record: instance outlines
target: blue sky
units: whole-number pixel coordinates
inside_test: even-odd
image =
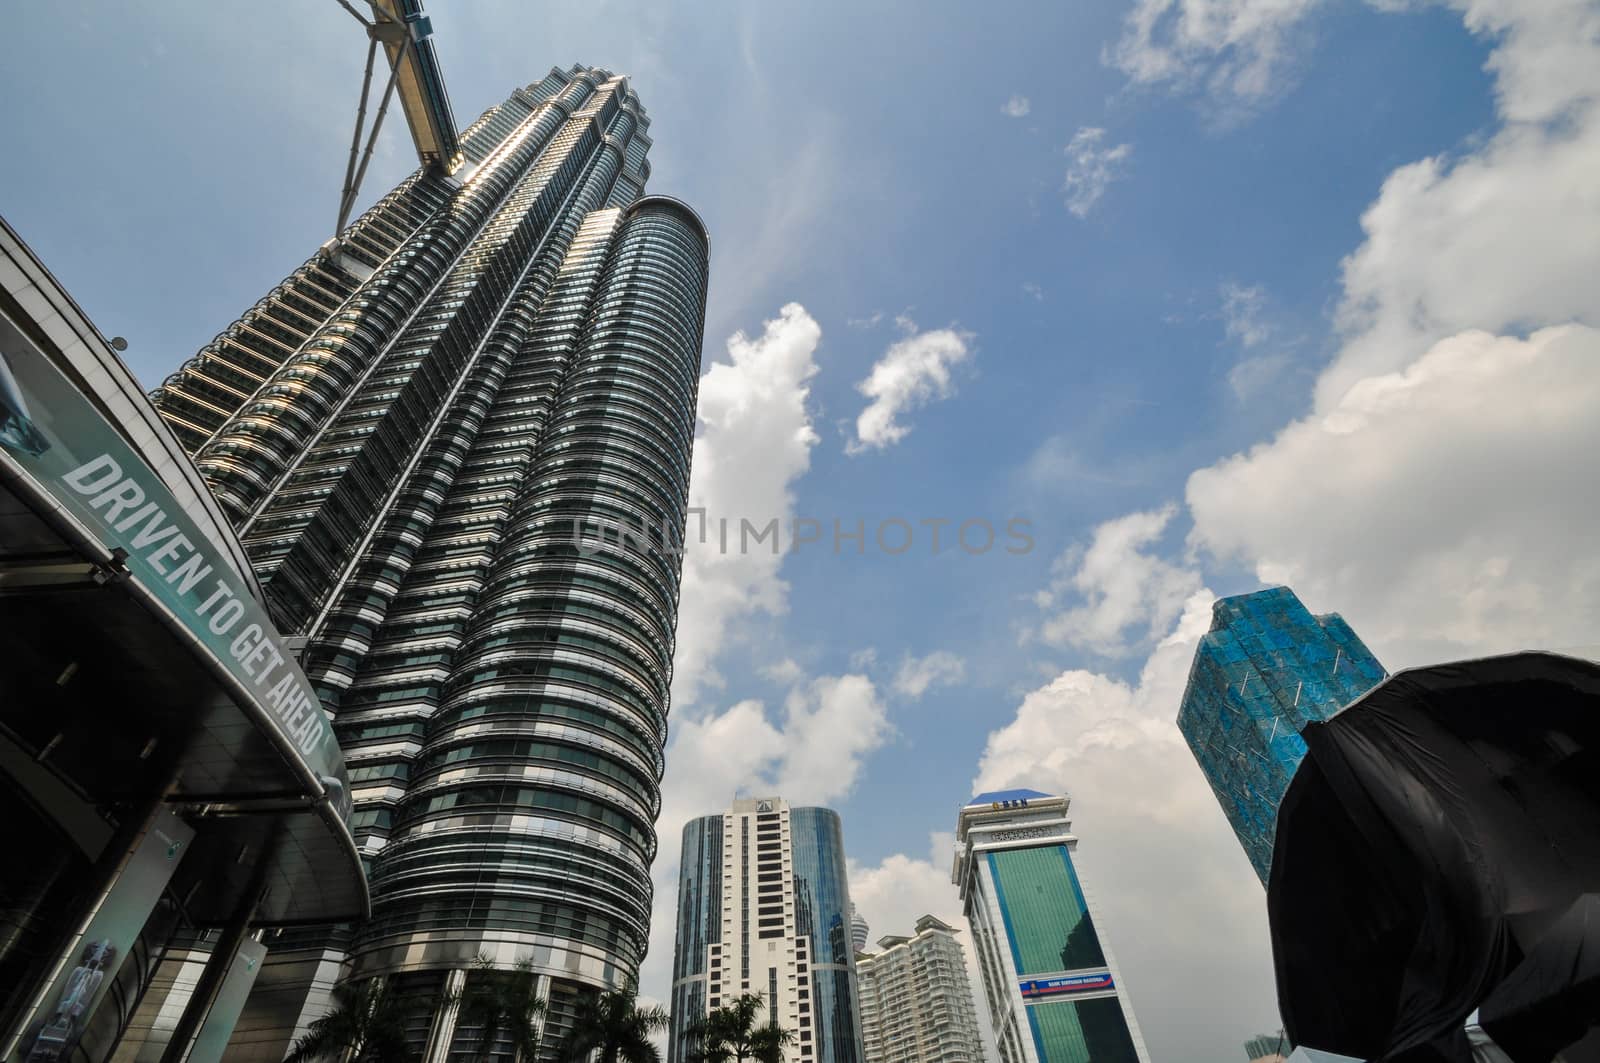
[[[1527,645],[1564,647],[1597,642],[1600,552],[1581,530],[1600,515],[1590,464],[1598,438],[1600,14],[1592,1],[1492,0],[1376,5],[1299,0],[1100,0],[1081,4],[432,4],[438,50],[461,124],[553,65],[579,61],[630,73],[653,119],[652,190],[684,197],[707,219],[714,251],[694,492],[714,517],[912,524],[912,550],[835,554],[827,541],[780,556],[690,556],[686,581],[656,911],[673,903],[678,824],[747,791],[831,804],[844,814],[854,890],[876,933],[904,931],[923,910],[955,916],[946,834],[974,785],[1070,789],[1087,872],[1155,1058],[1225,1061],[1275,1017],[1261,892],[1172,724],[1189,656],[1213,597],[1285,580],[1316,610],[1342,611],[1390,667]],[[264,17],[212,4],[26,6],[10,19],[0,208],[106,333],[128,336],[130,365],[151,387],[330,236],[363,56],[360,28],[334,4],[303,0]],[[1031,522],[1029,553],[930,551],[932,519]],[[368,202],[414,165],[396,114],[366,182]],[[661,995],[672,942],[664,924],[655,935],[644,988]]]

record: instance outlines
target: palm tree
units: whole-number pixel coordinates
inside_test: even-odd
[[[660,1054],[650,1035],[667,1028],[670,1018],[665,1010],[656,1006],[640,1007],[637,1001],[637,983],[630,981],[624,985],[586,998],[579,1005],[572,1029],[562,1047],[561,1059],[567,1063],[577,1063],[599,1052],[599,1063],[660,1063]]]
[[[781,1027],[774,1018],[769,1024],[762,1027],[754,1033],[750,1040],[752,1056],[758,1063],[783,1063],[785,1046],[796,1043],[797,1037],[794,1031]]]
[[[481,1027],[475,1057],[480,1060],[489,1059],[502,1032],[507,1035],[512,1047],[514,1060],[531,1062],[537,1055],[546,1001],[534,995],[538,977],[530,959],[518,960],[510,971],[497,970],[488,956],[479,956],[468,976],[465,987],[456,998],[460,1006],[459,1015],[467,1024]]]
[[[371,979],[359,984],[341,983],[333,989],[334,1008],[311,1024],[306,1034],[299,1038],[283,1063],[309,1063],[316,1060],[348,1061],[352,1063],[403,1063],[410,1054],[404,1037],[403,1004],[382,979]]]
[[[745,1063],[748,1059],[758,1063],[782,1063],[784,1047],[796,1041],[795,1032],[780,1027],[775,1018],[766,1023],[757,1022],[764,1002],[760,993],[745,993],[734,999],[730,1004],[714,1009],[703,1019],[692,1024],[687,1031],[689,1037],[699,1044],[690,1057],[698,1063]]]

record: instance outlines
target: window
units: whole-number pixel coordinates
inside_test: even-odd
[[[1105,966],[1105,959],[1066,848],[1058,845],[992,852],[987,855],[1002,911],[1006,916],[1013,956],[1019,975]]]

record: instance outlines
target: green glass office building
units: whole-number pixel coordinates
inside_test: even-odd
[[[1069,798],[1018,788],[976,795],[959,813],[954,875],[971,929],[987,1003],[1002,1063],[1150,1063],[1118,968],[1095,917],[1072,857],[1077,844],[1067,817]]]

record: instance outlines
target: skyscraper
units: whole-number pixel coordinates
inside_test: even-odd
[[[1274,1034],[1263,1034],[1255,1036],[1244,1043],[1244,1051],[1249,1063],[1284,1063],[1293,1048],[1282,1030]]]
[[[858,953],[864,951],[868,943],[870,931],[868,923],[852,904],[851,913],[851,940],[853,950]]]
[[[840,818],[826,808],[792,807],[780,797],[735,800],[725,813],[697,818],[684,826],[673,975],[669,1063],[684,1063],[695,1046],[687,1031],[711,1009],[727,1005],[746,992],[762,994],[763,1022],[774,1021],[797,1035],[786,1057],[798,1063],[865,1063],[851,935],[851,914]]]
[[[984,1057],[965,959],[954,928],[929,914],[917,919],[913,936],[891,935],[879,939],[880,952],[859,954],[856,965],[867,1063],[982,1063]]]
[[[972,933],[991,1021],[1003,1063],[1150,1063],[1118,968],[1082,888],[1072,857],[1078,843],[1067,818],[1069,798],[1023,789],[978,794],[959,812],[954,876]]]
[[[708,237],[696,214],[677,200],[645,195],[648,118],[626,77],[577,65],[514,92],[461,133],[465,164],[451,176],[427,167],[408,177],[172,375],[152,397],[236,525],[279,628],[304,640],[303,662],[349,761],[355,835],[372,872],[373,918],[324,947],[329,935],[277,940],[229,1058],[273,1058],[312,1017],[345,956],[355,977],[380,976],[422,1006],[411,1037],[436,1060],[461,1036],[450,1000],[480,955],[502,968],[531,961],[558,1032],[579,989],[618,984],[636,973],[646,947],[674,632],[708,265]]]
[[[1383,679],[1384,668],[1337,613],[1314,617],[1288,587],[1279,587],[1218,600],[1213,607],[1213,624],[1197,648],[1178,716],[1178,725],[1263,885],[1270,872],[1278,806],[1307,748],[1298,731],[1308,722],[1329,718]]]

